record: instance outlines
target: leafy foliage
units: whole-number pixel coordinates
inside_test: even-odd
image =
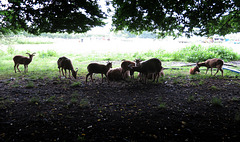
[[[34,1],[28,0],[12,0],[8,4],[0,3],[0,8],[2,9],[0,12],[2,18],[1,19],[0,28],[1,26],[0,32],[4,34],[11,32],[15,32],[23,30],[35,34],[39,34],[45,32],[49,32],[53,33],[58,32],[64,32],[71,33],[73,32],[78,33],[82,33],[87,31],[96,26],[100,26],[104,25],[103,19],[106,17],[105,13],[100,10],[97,0],[88,1],[78,0],[80,1],[65,0],[67,1],[57,0],[39,0]]]
[[[240,32],[239,20],[240,16],[239,8],[240,10],[240,2],[236,0],[212,0],[208,1],[202,0],[189,0],[185,1],[167,0],[140,0],[142,1],[134,0],[112,0],[113,5],[115,9],[115,12],[113,16],[113,26],[116,31],[125,29],[126,27],[128,31],[130,31],[138,33],[144,31],[152,31],[158,33],[162,37],[169,35],[178,36],[183,33],[189,36],[193,34],[198,35],[212,35],[216,34],[225,35],[232,32]]]
[[[127,31],[135,33],[141,33],[145,31],[154,32],[158,34],[158,36],[163,37],[168,35],[177,36],[184,34],[189,37],[194,34],[202,36],[207,35],[209,36],[214,34],[225,35],[229,33],[235,33],[240,31],[240,4],[239,0],[157,0],[105,0],[106,4],[108,7],[111,3],[113,7],[113,13],[112,22],[113,30],[118,31],[127,29]],[[29,0],[12,0],[5,4],[1,2],[0,3],[1,12],[0,33],[5,34],[11,32],[26,31],[30,33],[37,34],[48,32],[54,33],[58,32],[77,33],[83,33],[96,26],[102,26],[106,24],[102,21],[108,16],[100,9],[99,0],[84,1],[86,0],[37,0],[33,1]],[[147,35],[151,37],[156,35]],[[110,7],[107,11],[111,11]]]

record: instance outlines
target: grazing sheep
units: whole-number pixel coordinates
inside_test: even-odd
[[[217,68],[217,70],[215,74],[214,73],[214,77],[218,72],[220,70],[222,74],[223,77],[223,71],[222,67],[224,63],[225,62],[221,59],[215,58],[211,59],[209,59],[204,62],[200,63],[197,63],[197,66],[201,67],[202,66],[206,66],[207,68],[206,73],[206,75],[210,67],[211,69],[211,76],[212,74],[212,68]]]
[[[108,62],[107,65],[100,64],[96,63],[90,63],[87,67],[89,73],[86,75],[86,82],[87,84],[87,79],[90,74],[91,81],[93,82],[92,78],[92,74],[95,73],[101,73],[102,77],[102,84],[103,82],[103,74],[107,77],[106,73],[107,73],[110,68],[112,68],[112,63],[110,62]]]
[[[17,55],[13,57],[14,65],[14,69],[16,74],[16,66],[19,72],[21,72],[19,68],[18,68],[20,64],[23,64],[24,66],[24,72],[26,73],[28,70],[28,66],[31,62],[33,58],[33,57],[36,53],[31,54],[29,53],[25,53],[29,55],[29,57],[26,57],[21,55]]]
[[[72,74],[72,75],[76,80],[77,74],[78,69],[75,70],[77,71],[74,70],[71,60],[64,56],[62,57],[60,57],[57,62],[59,70],[60,77],[61,79],[61,73],[60,68],[62,71],[63,77],[64,75],[67,79],[66,70],[69,70],[69,78],[71,78],[70,73],[71,70]],[[65,71],[65,76],[63,70],[63,68]]]
[[[199,67],[197,66],[194,67],[190,69],[190,74],[193,75],[198,73],[199,71],[200,73]]]

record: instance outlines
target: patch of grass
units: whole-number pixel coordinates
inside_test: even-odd
[[[198,84],[199,86],[200,84],[200,86],[204,84],[204,81],[202,80],[200,80]]]
[[[69,86],[73,87],[77,87],[82,85],[82,84],[79,80],[78,82],[74,82]]]
[[[74,97],[72,97],[70,101],[72,105],[73,104],[76,104],[78,101],[78,99]]]
[[[24,87],[29,88],[34,88],[35,86],[34,82],[30,81],[26,84],[26,86]]]
[[[16,53],[16,52],[15,48],[11,45],[9,45],[7,49],[7,53],[12,55]]]
[[[232,101],[240,101],[240,98],[238,97],[234,97],[233,96]]]
[[[80,94],[76,91],[72,93],[71,96],[72,97],[74,97],[75,98],[80,96]]]
[[[17,44],[53,44],[53,42],[49,41],[45,41],[37,40],[37,41],[26,39],[19,38],[14,42]]]
[[[221,89],[213,85],[209,87],[211,88],[209,89],[214,90],[219,90]]]
[[[54,95],[52,96],[45,101],[50,102],[54,102],[54,101],[56,98],[56,96]]]
[[[192,95],[191,94],[188,98],[188,102],[191,102],[195,100],[195,97]]]
[[[18,88],[20,85],[18,81],[15,81],[11,86],[11,87],[16,88]]]
[[[166,103],[160,103],[158,106],[158,108],[162,109],[166,108]]]
[[[40,102],[40,98],[35,96],[31,98],[30,97],[29,102],[32,104],[39,104]]]
[[[70,103],[72,104],[76,104],[78,101],[78,97],[81,95],[76,91],[71,94],[71,98]]]
[[[192,86],[196,86],[198,85],[194,82],[190,82],[190,85]]]
[[[220,98],[214,97],[213,97],[211,101],[212,106],[219,106],[217,107],[222,106],[223,106],[222,101]]]
[[[58,55],[56,51],[54,50],[48,50],[46,51],[38,51],[37,54],[40,58],[55,57],[58,57]]]
[[[89,100],[84,98],[85,99],[81,99],[79,105],[81,108],[85,108],[90,106],[90,104]]]
[[[158,99],[159,104],[158,107],[160,109],[165,109],[167,107],[165,102],[162,102],[162,98],[160,96]]]

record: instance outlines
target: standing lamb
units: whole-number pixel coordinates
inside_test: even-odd
[[[218,72],[220,70],[222,74],[223,77],[223,71],[222,67],[224,63],[225,62],[221,59],[215,58],[211,59],[209,59],[204,62],[200,63],[197,63],[197,66],[201,67],[202,66],[206,66],[207,68],[206,73],[206,75],[210,67],[211,69],[211,76],[212,74],[212,68],[217,68],[217,70],[215,74],[214,73],[214,77]]]
[[[112,68],[112,63],[110,62],[108,62],[107,65],[100,64],[96,63],[90,63],[87,67],[89,73],[86,75],[86,82],[87,84],[87,79],[90,74],[91,81],[93,82],[92,75],[94,73],[101,73],[102,79],[102,84],[103,82],[103,73],[107,78],[107,75],[106,75],[109,69]]]
[[[72,75],[76,80],[77,74],[78,69],[75,70],[77,71],[74,70],[71,60],[64,56],[62,57],[60,57],[57,62],[59,70],[60,77],[61,79],[61,73],[60,68],[62,71],[63,77],[64,75],[67,79],[67,75],[66,70],[69,70],[69,78],[71,78],[70,73],[71,70],[72,74]],[[65,71],[65,76],[63,70],[63,68]]]
[[[31,54],[29,53],[25,53],[29,55],[29,57],[26,57],[21,55],[17,55],[13,57],[14,65],[14,69],[16,74],[16,66],[19,72],[21,72],[19,68],[18,68],[20,64],[23,64],[24,66],[24,72],[26,73],[28,70],[28,66],[31,62],[33,58],[33,57],[36,53]]]

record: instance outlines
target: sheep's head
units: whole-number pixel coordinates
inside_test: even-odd
[[[140,59],[135,59],[136,66],[140,66],[140,63],[143,61]]]
[[[25,53],[28,54],[31,59],[34,55],[35,56],[36,53],[35,52],[31,54],[29,53]]]
[[[200,72],[199,67],[200,66],[195,66],[194,68],[195,72]]]
[[[107,66],[109,69],[112,68],[112,62],[108,62],[107,65]]]
[[[72,71],[72,75],[76,80],[78,69],[78,68],[76,68],[76,71]]]
[[[128,67],[130,71],[130,72],[131,77],[134,73],[133,67],[132,64],[129,64]]]

